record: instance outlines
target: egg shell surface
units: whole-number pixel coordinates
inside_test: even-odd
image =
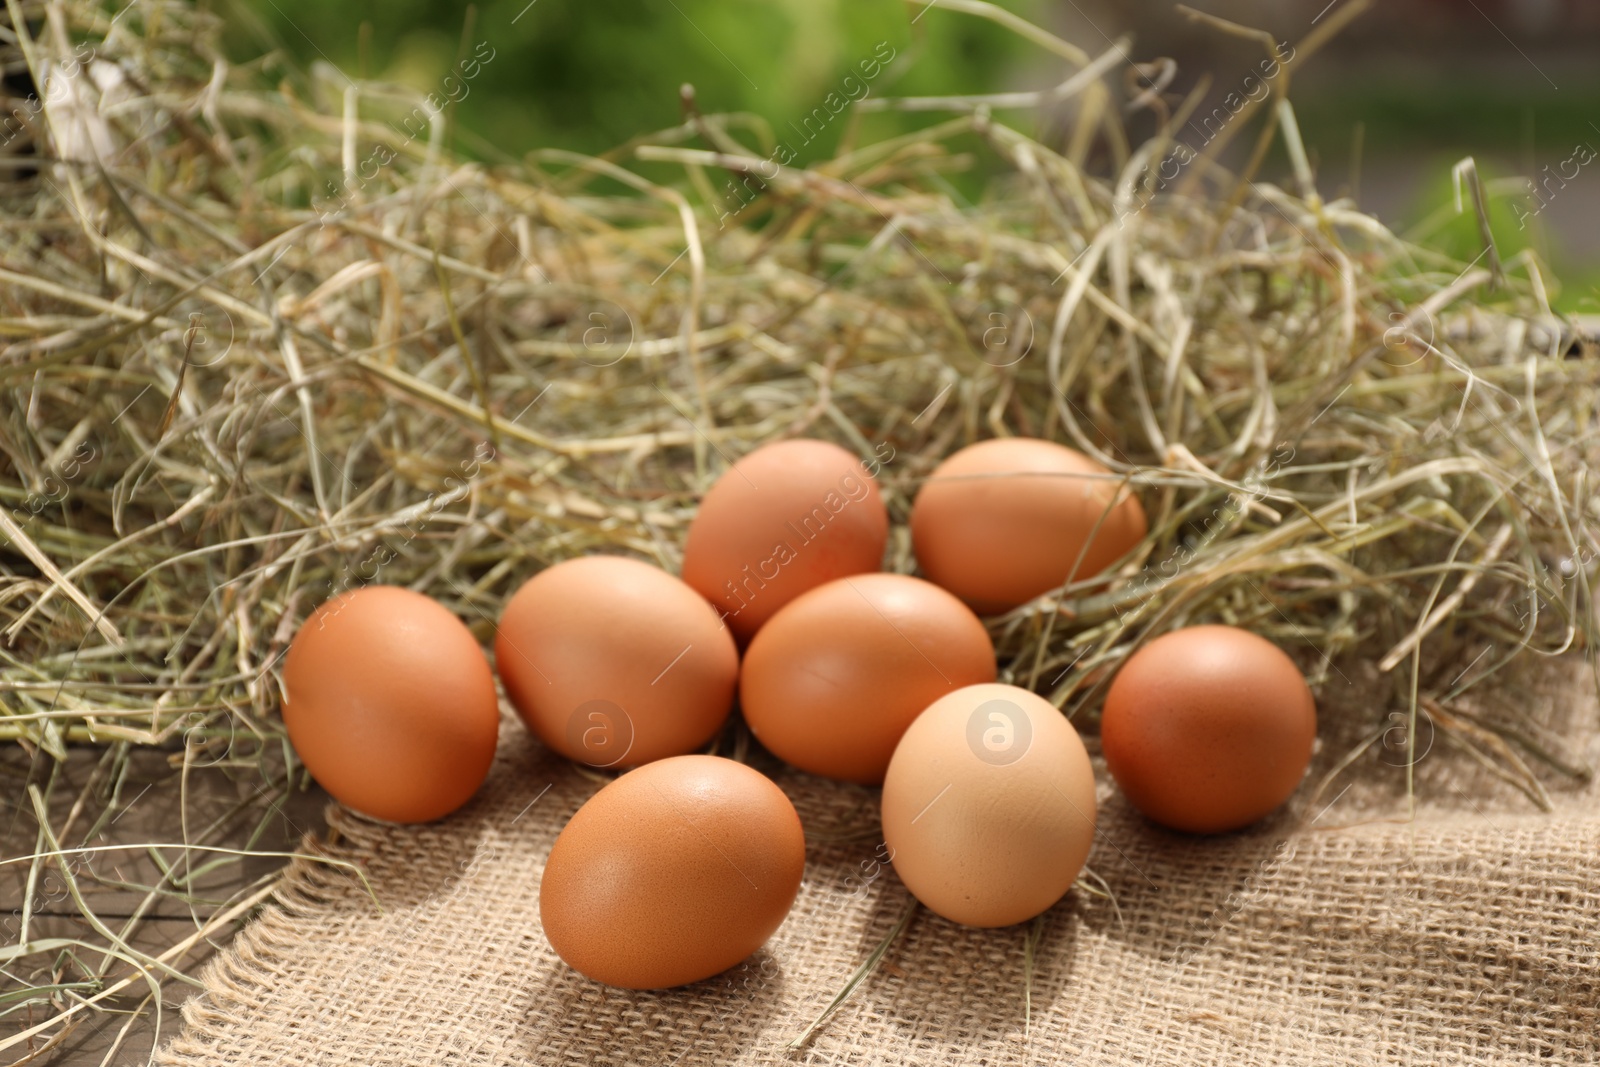
[[[1155,639],[1134,653],[1114,676],[1102,710],[1101,737],[1106,766],[1130,802],[1148,817],[1170,828],[1193,833],[1218,833],[1242,828],[1266,816],[1292,795],[1310,763],[1316,735],[1315,700],[1300,670],[1279,647],[1257,634],[1232,626],[1206,625],[1178,629]]]
[[[552,750],[594,767],[630,767],[695,750],[709,742],[729,716],[737,684],[738,654],[732,635],[705,599],[666,571],[642,561],[624,557],[590,556],[563,561],[537,574],[520,588],[504,608],[495,643],[496,665],[510,699],[528,728]]]
[[[744,657],[740,679],[741,709],[753,733],[769,750],[792,765],[816,774],[866,784],[881,783],[895,748],[907,727],[931,702],[961,687],[995,680],[996,666],[993,644],[979,619],[958,598],[926,581],[899,574],[873,573],[838,579],[804,593],[775,614],[755,636]]]
[[[686,537],[682,572],[684,581],[714,604],[742,643],[747,641],[778,610],[804,592],[840,577],[880,570],[888,535],[888,516],[878,486],[859,459],[837,445],[818,440],[796,439],[767,444],[746,455],[721,475],[704,496]]]
[[[1075,729],[1055,707],[1034,693],[1010,685],[986,684],[963,688],[934,702],[906,730],[890,763],[881,795],[884,839],[897,872],[909,890],[932,911],[955,922],[976,927],[999,927],[1028,920],[1056,904],[1074,884],[1093,843],[1096,813],[1094,774],[1087,752]]]
[[[707,979],[739,963],[760,948],[784,921],[797,895],[804,868],[804,833],[795,808],[774,782],[745,764],[715,756],[689,755],[661,760],[630,771],[603,787],[574,814],[553,845],[539,887],[540,918],[549,943],[567,964],[597,982],[628,989],[664,989]]]
[[[489,772],[497,740],[499,715],[493,676],[483,651],[465,624],[436,600],[400,587],[378,585],[348,591],[318,606],[296,634],[285,657],[283,721],[297,754],[318,783],[347,808],[379,819],[403,823],[428,822],[454,812],[474,794]]]
[[[1147,520],[1140,501],[1107,468],[1086,455],[1053,442],[1023,437],[982,440],[951,455],[930,474],[914,500],[910,523],[915,554],[923,574],[985,615],[1005,612],[1067,583],[1096,577],[1140,543],[1147,531]]]

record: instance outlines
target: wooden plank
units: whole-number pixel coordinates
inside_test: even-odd
[[[121,781],[119,805],[105,818],[109,774],[101,766],[106,748],[73,748],[48,787],[49,824],[59,835],[84,788],[96,784],[62,844],[68,849],[88,847],[100,850],[70,855],[66,861],[85,903],[100,921],[141,952],[154,957],[185,938],[228,901],[277,871],[286,860],[258,853],[295,851],[307,833],[322,833],[328,796],[315,785],[286,793],[252,767],[193,766],[184,780],[181,752],[132,748]],[[112,1062],[145,1062],[154,1040],[171,1038],[179,1024],[177,1006],[196,990],[190,984],[170,978],[162,982],[163,1016],[159,1036],[152,1012],[130,1015],[150,993],[142,982],[103,1005],[108,1011],[84,1011],[68,1033],[31,1063],[44,1067],[99,1065],[129,1019],[134,1018]],[[10,860],[33,855],[37,844],[37,825],[28,792],[29,784],[43,792],[54,768],[48,755],[31,759],[18,745],[0,747],[0,857]],[[106,940],[81,913],[56,860],[41,865],[33,887],[28,938],[69,938],[104,947]],[[103,952],[74,948],[75,959],[56,952],[10,962],[0,992],[78,978],[101,965]],[[0,945],[18,942],[30,863],[16,862],[0,866]],[[188,856],[174,848],[150,850],[142,845],[183,841],[187,824],[189,840],[258,854],[237,857],[194,850]],[[40,1004],[0,1018],[0,1034],[18,1031],[44,1019],[52,1010]],[[232,934],[203,943],[177,968],[192,976]],[[113,961],[109,973],[114,980],[129,973],[126,966]]]

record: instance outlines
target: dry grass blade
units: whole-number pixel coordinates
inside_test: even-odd
[[[908,896],[906,905],[900,917],[852,974],[840,990],[817,1017],[795,1038],[787,1044],[789,1049],[803,1048],[813,1035],[878,968],[895,942],[903,935],[920,906],[916,898]]]
[[[1048,917],[1048,911],[1035,917],[1024,937],[1024,956],[1023,967],[1024,989],[1024,1040],[1031,1036],[1033,1000],[1033,981],[1037,948],[1043,936]]]

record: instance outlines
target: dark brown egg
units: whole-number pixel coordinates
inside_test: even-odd
[[[491,766],[499,724],[498,701],[488,661],[473,635],[453,613],[427,596],[394,586],[369,586],[337,596],[314,611],[297,633],[285,658],[283,720],[291,742],[316,781],[345,806],[376,818],[397,822],[423,822],[441,818],[463,805],[481,785]]]
[[[566,963],[593,980],[628,989],[669,988],[709,978],[735,965],[759,949],[784,921],[798,892],[804,868],[804,836],[799,817],[783,792],[769,779],[744,764],[719,757],[691,755],[660,760],[624,774],[591,797],[570,820],[552,847],[539,888],[540,917],[549,943]]]
[[[1232,626],[1206,625],[1176,630],[1151,641],[1128,659],[1111,682],[1102,713],[1101,740],[1108,769],[1130,802],[1150,818],[1171,828],[1200,834],[1235,830],[1259,820],[1282,804],[1301,782],[1311,757],[1316,731],[1315,701],[1299,669],[1280,648],[1258,635]]]

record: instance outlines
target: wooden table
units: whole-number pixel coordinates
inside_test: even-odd
[[[137,913],[127,944],[152,957],[193,936],[207,919],[262,886],[287,860],[264,854],[294,851],[308,832],[322,832],[327,795],[314,785],[286,790],[275,767],[276,786],[250,766],[191,766],[184,784],[183,752],[135,748],[128,751],[118,807],[106,816],[106,798],[91,796],[72,823],[63,848],[101,848],[69,857],[88,908],[119,936]],[[180,1024],[178,1008],[197,988],[171,976],[161,981],[162,1007],[159,1028],[153,1011],[133,1013],[151,994],[143,979],[92,1008],[79,1009],[70,1026],[53,1028],[23,1046],[0,1051],[0,1065],[25,1060],[39,1066],[145,1063],[153,1045],[171,1038]],[[113,776],[105,747],[75,748],[60,768],[44,753],[33,759],[17,745],[0,745],[0,857],[12,859],[36,853],[38,828],[27,786],[33,784],[48,798],[49,823],[59,835],[86,784],[97,777],[102,790]],[[55,859],[38,867],[28,938],[75,938],[97,947],[108,942],[82,914]],[[30,863],[0,865],[0,945],[17,944]],[[49,952],[10,962],[0,970],[0,998],[27,985],[42,985],[63,955]],[[173,966],[195,976],[241,924],[232,922],[201,939]],[[86,970],[97,970],[111,983],[133,972],[115,958],[102,970],[103,952],[77,948],[67,968],[81,981]],[[38,1003],[0,1017],[0,1042],[46,1019],[54,1010]],[[117,847],[182,841],[188,839],[257,855],[193,851],[186,869],[181,851]],[[88,986],[59,994],[62,1007],[98,991]],[[148,888],[160,884],[169,892],[152,897]],[[193,887],[181,894],[174,885],[190,881]]]

